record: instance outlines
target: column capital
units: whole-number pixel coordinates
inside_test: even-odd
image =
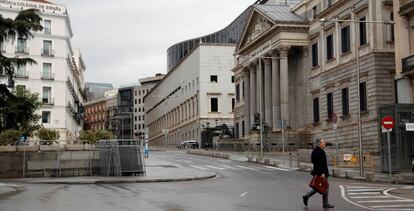
[[[266,64],[270,64],[272,60],[270,59],[272,58],[263,58],[263,63]]]
[[[277,47],[277,51],[279,52],[281,58],[282,57],[287,57],[288,55],[288,53],[291,47],[286,45],[281,45]]]
[[[309,53],[309,48],[307,46],[303,46],[304,57],[308,57]]]

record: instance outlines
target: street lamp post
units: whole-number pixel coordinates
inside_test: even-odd
[[[363,21],[355,19],[342,20],[338,19],[327,19],[323,18],[318,21],[323,23],[326,22],[339,22],[337,23],[345,22],[349,22],[353,24],[355,38],[354,43],[356,62],[356,68],[357,86],[358,108],[357,107],[358,119],[358,127],[359,149],[359,161],[360,177],[364,177],[363,156],[362,134],[361,111],[360,85],[360,68],[359,51],[358,42],[359,44],[358,36],[356,36],[357,26],[358,23],[387,24],[385,25],[393,24],[395,23],[392,21]]]

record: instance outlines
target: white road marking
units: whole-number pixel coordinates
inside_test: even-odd
[[[234,170],[241,170],[241,169],[233,167],[226,165],[218,165],[221,167]]]
[[[344,186],[348,189],[361,189],[372,188],[374,187],[366,186]],[[377,187],[376,187],[374,188],[379,188]]]
[[[237,165],[237,167],[250,170],[259,170],[257,169],[248,167]]]
[[[340,185],[339,186],[341,190],[341,195],[343,199],[352,204],[361,208],[362,208],[370,210],[375,210],[369,207],[358,204],[350,200],[346,197],[345,189],[344,186]]]
[[[404,207],[414,207],[414,204],[407,204],[405,205],[386,205],[376,206],[372,206],[372,208],[397,208],[401,207],[399,208]]]
[[[356,199],[366,199],[381,198],[393,198],[390,196],[352,196],[349,198]]]
[[[380,194],[382,193],[378,191],[376,192],[367,192],[353,193],[348,193],[348,195],[375,195]]]
[[[249,192],[245,192],[240,195],[241,198],[247,195],[248,193]]]
[[[214,166],[209,165],[205,165],[205,167],[212,168],[213,169],[224,170],[226,169]]]
[[[390,203],[399,202],[410,202],[414,201],[414,200],[407,200],[397,199],[395,200],[375,200],[361,201],[357,201],[357,203],[383,203],[392,202]]]
[[[225,160],[217,160],[217,161],[225,163],[231,163],[233,161]]]
[[[287,171],[288,172],[292,170],[280,168],[276,167],[268,166],[264,166],[269,169],[273,169],[283,171]]]
[[[191,165],[189,166],[197,169],[206,170],[208,169],[203,167]]]
[[[374,189],[355,189],[347,190],[347,192],[371,192],[384,191],[384,189],[380,189],[374,188],[376,189],[372,188]]]

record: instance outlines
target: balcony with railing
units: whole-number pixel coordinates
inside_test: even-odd
[[[47,98],[42,98],[42,101],[43,105],[49,106],[53,106],[54,104],[54,99],[53,98],[45,97]]]
[[[22,71],[15,71],[14,77],[17,78],[29,78],[29,75],[28,71],[24,70]]]
[[[27,47],[16,47],[15,53],[18,54],[29,54],[29,48]]]
[[[414,53],[413,55],[406,57],[402,59],[402,73],[406,73],[411,72],[409,73],[414,74]]]
[[[41,78],[43,80],[54,80],[54,73],[42,73]]]
[[[54,55],[54,49],[50,48],[42,48],[41,50],[41,54],[42,56],[46,56],[53,57]]]
[[[413,15],[414,9],[414,0],[400,0],[400,12],[399,10],[400,15]]]

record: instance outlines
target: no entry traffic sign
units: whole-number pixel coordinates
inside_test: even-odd
[[[388,129],[392,129],[394,126],[394,121],[392,117],[391,116],[387,116],[383,118],[381,123],[384,128]]]

